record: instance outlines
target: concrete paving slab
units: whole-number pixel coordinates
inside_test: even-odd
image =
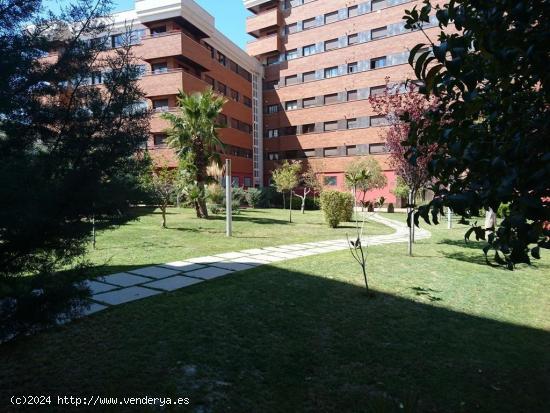
[[[167,291],[173,291],[192,285],[203,282],[203,280],[184,276],[172,276],[174,277],[165,278],[160,280],[154,281],[150,283],[144,284],[144,287],[148,287],[162,290]]]
[[[248,254],[240,252],[228,252],[230,253],[218,254],[215,256],[220,257],[224,259],[232,259],[244,257],[248,255]]]
[[[97,281],[105,282],[111,284],[124,287],[132,286],[144,283],[150,281],[150,278],[143,277],[127,273],[118,273],[102,277],[98,277]]]
[[[112,285],[93,280],[85,280],[84,283],[85,287],[89,288],[91,292],[92,295],[113,290],[120,287]]]
[[[211,264],[211,263],[223,261],[221,258],[214,256],[204,256],[206,257],[202,257],[187,259],[188,262],[200,264]]]
[[[182,272],[191,271],[202,268],[204,268],[204,265],[189,262],[185,261],[178,261],[174,262],[168,263],[161,266],[174,270],[178,270]]]
[[[245,257],[232,260],[230,261],[237,263],[241,263],[252,266],[258,266],[263,265],[269,263],[269,261],[261,260],[262,259],[257,259],[255,255],[250,257]]]
[[[233,271],[225,269],[212,267],[205,268],[186,273],[187,276],[195,277],[208,280],[223,276],[232,273]]]
[[[83,310],[81,314],[82,316],[86,316],[99,312],[108,308],[108,306],[96,303],[91,303],[89,307],[84,309]]]
[[[254,256],[257,258],[263,261],[272,262],[278,262],[283,261],[288,258],[285,258],[269,254],[261,254],[263,255]]]
[[[220,262],[218,263],[214,263],[213,266],[216,267],[229,270],[236,271],[240,271],[252,268],[254,267],[252,265],[248,265],[244,263],[230,262]],[[244,257],[239,257],[242,258]]]
[[[165,278],[179,274],[182,270],[177,270],[164,268],[159,266],[151,266],[130,271],[128,272],[135,274],[152,278],[159,279]]]
[[[113,291],[95,295],[92,296],[92,299],[101,303],[105,303],[111,305],[117,305],[137,300],[159,294],[162,292],[147,288],[136,286],[132,286],[124,289]]]
[[[265,250],[261,249],[246,249],[248,250],[243,250],[239,252],[249,255],[265,254]]]

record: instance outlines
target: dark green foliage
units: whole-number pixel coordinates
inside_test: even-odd
[[[420,92],[437,99],[435,106],[426,113],[426,119],[415,123],[406,113],[403,118],[410,121],[410,131],[407,143],[409,160],[414,163],[417,156],[417,149],[423,145],[437,145],[429,168],[430,174],[436,179],[434,200],[417,214],[430,223],[430,209],[434,218],[445,204],[465,218],[477,215],[482,208],[491,208],[496,212],[502,204],[509,204],[509,215],[505,217],[494,234],[488,237],[489,246],[485,251],[494,250],[497,258],[511,268],[518,263],[530,263],[529,252],[533,247],[549,247],[550,232],[544,228],[544,222],[550,220],[550,144],[548,88],[548,51],[550,2],[537,0],[515,1],[498,0],[490,2],[470,1],[453,1],[435,9],[426,1],[424,7],[406,12],[406,28],[421,29],[434,9],[442,32],[438,39],[429,39],[428,44],[419,44],[411,52],[409,61],[414,67],[416,75],[424,84]],[[532,256],[538,256],[538,250]]]
[[[104,228],[128,220],[128,210],[132,202],[139,202],[147,196],[141,192],[138,177],[147,161],[137,154],[148,138],[149,112],[136,104],[145,98],[136,83],[139,72],[129,47],[120,47],[104,58],[104,42],[87,42],[83,38],[96,38],[110,30],[98,18],[109,13],[110,1],[76,1],[58,16],[49,15],[43,19],[39,1],[4,0],[0,2],[0,118],[0,197],[2,204],[0,211],[0,284],[9,278],[25,275],[41,275],[33,281],[33,288],[41,288],[57,269],[71,264],[84,253],[92,230],[92,218]],[[93,87],[88,84],[93,73],[103,71],[103,87]],[[54,306],[62,306],[59,294],[53,292],[40,297],[59,300]],[[60,51],[46,59],[40,59],[53,50]],[[14,310],[19,314],[30,314],[21,307]],[[75,22],[86,22],[75,31]],[[30,23],[34,25],[32,29],[24,30]],[[27,301],[20,299],[22,307]],[[59,292],[70,290],[59,288]]]
[[[256,188],[248,188],[245,194],[245,198],[247,203],[251,208],[255,208],[260,204],[262,196],[262,191]]]
[[[352,220],[353,212],[353,198],[351,194],[333,190],[326,190],[321,193],[320,201],[321,209],[323,210],[326,222],[328,223],[330,227],[335,228],[342,222],[349,222]]]

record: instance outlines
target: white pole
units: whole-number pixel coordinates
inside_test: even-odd
[[[231,238],[232,234],[232,195],[231,160],[227,158],[225,167],[226,175],[226,236]]]
[[[448,226],[447,224],[448,229],[452,229],[452,212],[451,208],[448,207],[447,210],[447,216]]]

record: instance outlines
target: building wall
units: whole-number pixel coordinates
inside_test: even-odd
[[[389,167],[387,154],[382,153],[385,127],[368,102],[369,95],[380,91],[388,79],[392,82],[400,82],[415,76],[407,62],[410,48],[426,40],[423,33],[404,30],[402,17],[406,9],[421,5],[421,1],[391,0],[372,1],[356,0],[274,0],[254,1],[248,0],[249,8],[255,14],[247,22],[248,33],[258,38],[248,45],[248,52],[259,59],[265,67],[264,90],[264,133],[265,179],[269,179],[269,173],[282,159],[303,159],[333,183],[336,176],[335,188],[343,189],[345,167],[358,156],[372,155],[379,161],[388,179],[388,187],[368,194],[367,199],[383,196],[390,202],[397,201],[391,191],[395,186],[395,172]],[[428,36],[436,38],[438,30],[433,19],[426,31]],[[336,67],[334,77],[326,77],[325,69]],[[337,122],[334,127],[324,122]]]

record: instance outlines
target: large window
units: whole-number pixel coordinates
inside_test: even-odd
[[[157,36],[163,34],[167,32],[167,28],[166,25],[162,25],[164,26],[159,26],[151,28],[150,30],[151,36]]]
[[[327,186],[336,186],[337,184],[337,177],[335,176],[325,176],[324,179],[324,184]]]
[[[359,71],[358,62],[352,62],[354,63],[349,63],[347,67],[347,70],[349,74],[356,73]]]
[[[356,5],[354,6],[348,7],[348,17],[353,17],[358,16],[359,9],[358,5]]]
[[[285,108],[287,111],[294,110],[298,109],[298,104],[296,100],[292,100],[294,101],[287,101],[285,105]]]
[[[357,100],[358,98],[358,94],[357,90],[349,90],[347,93],[347,100],[350,101]]]
[[[355,34],[352,34],[348,35],[348,45],[350,45],[357,44],[359,41],[359,36],[356,32]]]
[[[382,85],[380,86],[375,86],[370,88],[370,96],[377,96],[385,93],[386,87],[387,86]]]
[[[268,105],[266,108],[266,113],[269,114],[277,113],[279,110],[279,105],[275,104],[273,105]]]
[[[287,76],[285,79],[285,85],[293,85],[298,83],[298,77],[297,75],[293,75],[291,76]]]
[[[335,121],[324,122],[324,131],[327,132],[332,131],[336,131],[338,128],[338,123],[339,122]]]
[[[369,153],[372,154],[382,154],[387,152],[387,149],[385,144],[383,143],[380,143],[376,144],[370,144],[369,147]]]
[[[267,132],[267,137],[270,138],[275,138],[279,136],[279,130],[277,129],[269,129]]]
[[[286,52],[286,60],[292,60],[298,58],[298,53],[297,49],[293,49]]]
[[[302,126],[302,132],[303,134],[314,133],[315,131],[315,124],[306,124]]]
[[[347,119],[347,129],[354,129],[358,127],[358,123],[356,118],[349,118],[351,119]]]
[[[339,40],[337,39],[333,39],[325,41],[324,46],[325,51],[328,51],[333,50],[338,48]]]
[[[370,68],[373,69],[381,68],[386,66],[386,56],[382,56],[384,57],[379,57],[371,59],[370,64]]]
[[[153,137],[154,146],[157,147],[165,147],[166,145],[166,141],[167,137],[166,134],[154,134]]]
[[[370,126],[372,127],[383,126],[388,124],[388,122],[386,116],[382,115],[379,115],[375,116],[371,116],[370,119]]]
[[[333,12],[325,14],[324,19],[325,24],[327,24],[335,22],[339,20],[339,16],[338,11],[334,11],[336,12]]]
[[[311,19],[304,20],[303,23],[303,30],[312,29],[310,28],[316,27],[316,19],[314,18],[309,18]]]
[[[287,34],[292,34],[297,32],[298,27],[297,23],[295,23],[287,25],[286,30]]]
[[[336,103],[339,101],[337,92],[333,94],[329,94],[324,96],[324,105]]]
[[[338,67],[336,66],[334,67],[326,68],[324,71],[325,78],[330,78],[338,76]]]
[[[381,9],[387,7],[387,0],[372,0],[372,11],[380,10]]]
[[[324,148],[324,156],[327,157],[339,156],[338,148],[334,147],[330,147],[332,148]]]
[[[152,101],[153,109],[156,112],[164,112],[169,110],[169,100],[167,99],[156,99]]]
[[[316,80],[316,73],[315,71],[311,71],[309,72],[303,73],[303,82],[313,81]]]
[[[316,105],[316,99],[315,97],[311,97],[309,98],[304,98],[303,101],[303,106],[304,108],[308,108]]]
[[[387,36],[387,27],[385,26],[382,27],[374,29],[371,30],[371,39],[373,40],[385,37]]]
[[[155,63],[151,65],[152,69],[152,73],[157,74],[165,73],[168,72],[168,67],[167,62],[163,62],[159,63]]]
[[[303,47],[303,56],[308,56],[316,53],[316,48],[315,44],[311,44],[313,45],[308,45]]]

